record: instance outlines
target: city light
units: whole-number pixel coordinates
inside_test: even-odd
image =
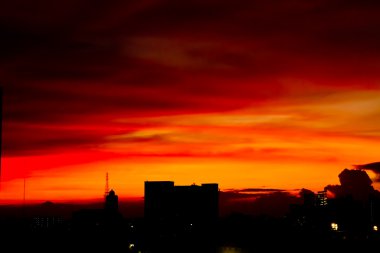
[[[339,230],[338,229],[338,224],[336,223],[331,223],[331,229],[335,231]]]
[[[242,249],[234,247],[222,247],[219,252],[222,253],[241,253],[243,252]]]
[[[373,226],[373,231],[378,231],[378,226],[376,225]]]

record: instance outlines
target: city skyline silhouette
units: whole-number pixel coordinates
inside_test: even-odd
[[[258,247],[276,248],[276,243],[282,243],[285,248],[300,240],[306,243],[317,243],[317,248],[326,245],[349,246],[351,242],[371,245],[380,241],[380,192],[372,188],[372,182],[365,171],[358,169],[350,170],[344,169],[339,175],[341,185],[329,185],[322,191],[315,193],[307,189],[301,189],[297,197],[293,196],[286,204],[288,209],[281,213],[262,212],[263,207],[254,202],[271,201],[271,208],[281,208],[280,198],[267,199],[270,194],[263,195],[255,200],[247,199],[244,208],[226,211],[226,199],[225,192],[221,192],[216,183],[208,183],[200,185],[177,185],[172,181],[145,181],[144,207],[143,214],[127,215],[122,211],[116,191],[112,189],[108,191],[100,205],[80,205],[56,204],[48,201],[37,205],[18,206],[0,205],[0,232],[12,237],[16,234],[33,243],[38,237],[45,236],[47,245],[60,243],[56,240],[65,240],[67,248],[74,244],[81,247],[102,247],[129,252],[193,252],[252,252]],[[335,196],[328,196],[327,191],[335,191]],[[134,208],[129,203],[125,208]],[[280,192],[274,190],[273,197]],[[31,244],[32,248],[41,245]],[[252,210],[246,210],[250,206]],[[94,242],[89,246],[90,241]]]
[[[190,185],[174,185],[174,181],[145,181],[145,192],[144,196],[137,198],[124,198],[120,199],[115,193],[115,188],[111,186],[107,192],[103,195],[99,194],[99,198],[86,201],[71,201],[57,202],[54,204],[73,205],[86,205],[90,206],[95,205],[103,206],[107,209],[118,209],[118,202],[131,204],[135,207],[144,202],[147,192],[147,185],[158,186],[157,190],[153,187],[151,191],[156,196],[160,191],[161,184],[165,186],[173,196],[176,196],[175,192],[181,193],[193,189],[197,192],[201,193],[201,189],[208,186],[215,186],[219,194],[218,201],[218,209],[226,208],[228,211],[218,213],[224,216],[233,212],[244,213],[251,215],[258,215],[262,214],[272,216],[278,216],[274,212],[270,212],[273,205],[268,205],[267,209],[262,206],[256,208],[258,209],[270,211],[266,212],[246,212],[247,204],[258,202],[262,199],[266,199],[279,207],[279,203],[276,203],[276,197],[287,199],[286,206],[299,203],[296,199],[304,201],[304,193],[313,197],[309,199],[309,205],[318,206],[324,205],[327,201],[332,199],[349,197],[356,201],[368,201],[371,196],[380,194],[378,190],[373,187],[373,182],[369,177],[365,170],[360,168],[354,169],[349,169],[345,168],[338,176],[340,183],[335,185],[327,185],[318,191],[313,191],[306,188],[295,189],[292,191],[286,191],[282,189],[262,188],[231,189],[223,190],[219,188],[217,183],[210,183],[198,185],[194,183]],[[18,202],[0,205],[5,207],[10,206],[18,207],[28,205],[32,206],[41,204],[51,204],[55,203],[48,199],[37,201],[29,201],[23,199]],[[142,217],[145,211],[140,207],[139,211],[127,216],[130,217]],[[228,203],[232,206],[241,208],[228,209],[222,205]],[[109,174],[106,172],[106,190],[108,185]],[[178,204],[179,198],[172,202]],[[107,198],[116,199],[107,202]],[[287,212],[282,210],[280,216]],[[173,209],[169,205],[168,209]]]

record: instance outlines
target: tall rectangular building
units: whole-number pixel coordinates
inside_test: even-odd
[[[144,189],[144,215],[145,219],[152,220],[159,220],[171,215],[172,211],[174,182],[170,181],[146,181]]]
[[[323,191],[318,191],[316,201],[316,206],[321,207],[327,206],[327,193],[324,189]]]
[[[148,233],[150,238],[184,238],[197,236],[211,231],[216,228],[219,210],[219,193],[218,184],[208,184],[184,186],[174,186],[174,182],[170,181],[155,181],[151,182],[147,181],[145,185],[144,215]]]

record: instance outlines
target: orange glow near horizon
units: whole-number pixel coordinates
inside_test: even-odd
[[[1,195],[2,202],[22,200],[23,194],[23,178],[26,177],[27,187],[26,197],[28,201],[43,200],[63,201],[96,199],[103,195],[106,171],[110,173],[110,186],[123,198],[143,196],[143,182],[147,180],[171,180],[180,185],[185,184],[215,182],[219,183],[221,189],[266,188],[284,189],[290,191],[302,188],[318,191],[328,184],[339,184],[338,175],[344,168],[356,164],[366,163],[376,159],[379,136],[371,136],[371,125],[365,125],[366,118],[379,112],[380,103],[377,99],[380,94],[373,92],[362,92],[341,95],[305,103],[285,105],[283,101],[269,107],[249,108],[220,113],[204,113],[167,116],[155,116],[143,118],[115,118],[112,122],[129,125],[141,124],[136,130],[107,136],[102,144],[95,150],[83,152],[64,152],[35,156],[3,157],[3,179]],[[376,175],[369,173],[373,180]]]

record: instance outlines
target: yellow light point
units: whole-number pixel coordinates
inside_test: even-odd
[[[376,225],[373,226],[373,231],[378,231],[378,226]]]

